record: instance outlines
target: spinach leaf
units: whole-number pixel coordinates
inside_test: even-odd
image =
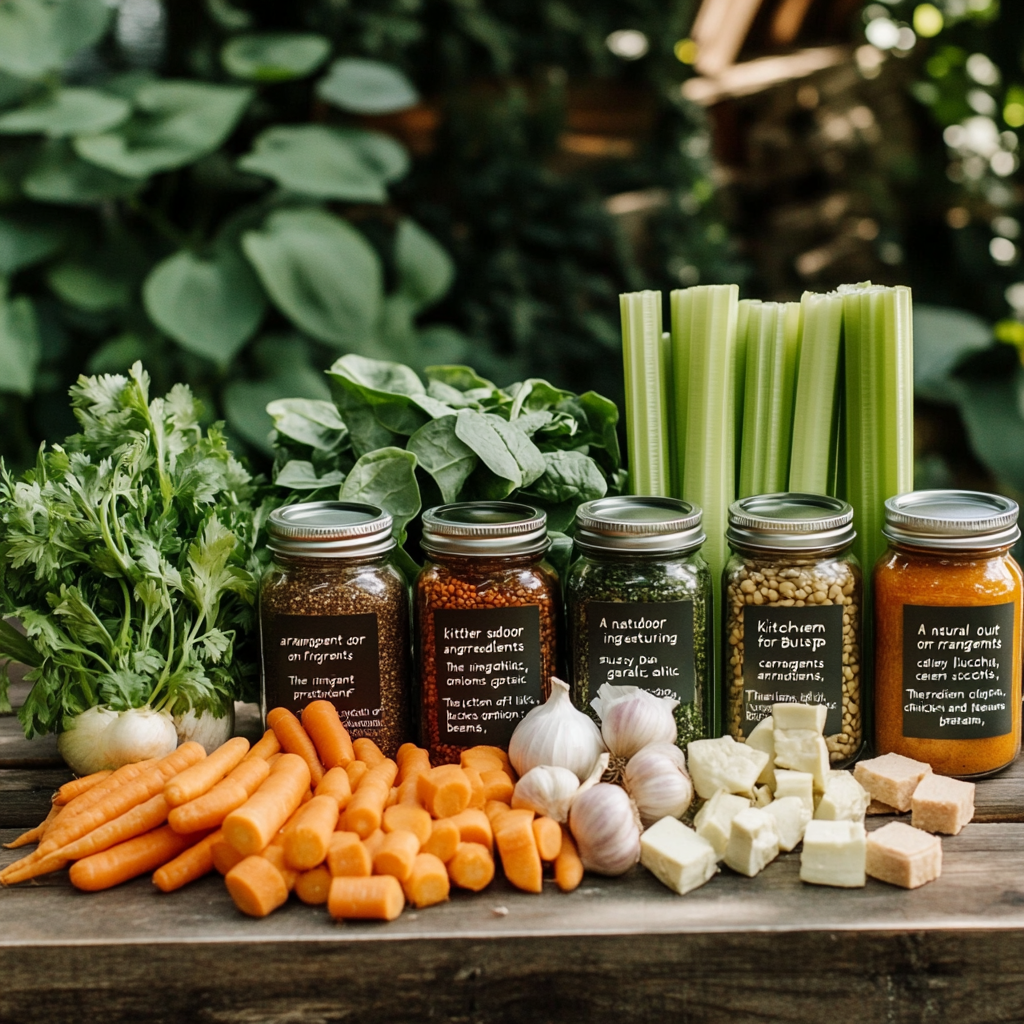
[[[415,475],[417,459],[414,453],[395,447],[389,447],[361,456],[341,486],[340,500],[366,502],[378,506],[391,514],[394,520],[394,532],[404,537],[405,525],[419,513],[421,506],[420,492]]]
[[[445,503],[450,503],[458,500],[463,485],[480,461],[472,448],[459,439],[456,433],[456,416],[448,416],[433,420],[423,426],[409,439],[408,450],[416,456],[419,465],[435,480]]]

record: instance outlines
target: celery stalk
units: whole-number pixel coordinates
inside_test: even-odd
[[[669,300],[671,329],[670,336],[671,363],[673,372],[672,389],[673,439],[673,495],[682,495],[688,435],[687,426],[690,338],[693,307],[693,289],[671,291]]]
[[[667,496],[671,493],[670,424],[670,378],[667,362],[669,350],[662,333],[662,295],[657,290],[620,295],[625,380],[627,442],[632,491],[641,495]]]

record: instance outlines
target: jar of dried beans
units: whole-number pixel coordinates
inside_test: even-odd
[[[710,570],[698,551],[705,540],[701,508],[673,498],[625,496],[598,499],[581,505],[577,511],[575,542],[582,556],[573,564],[567,583],[567,613],[570,638],[573,700],[578,708],[590,712],[590,702],[602,684],[633,685],[676,700],[677,742],[684,747],[691,740],[710,736],[711,700],[707,689],[709,653],[707,622],[713,596]]]
[[[557,620],[560,598],[557,574],[543,560],[548,547],[545,513],[530,506],[507,502],[471,502],[439,506],[424,513],[421,545],[428,559],[415,585],[415,622],[421,692],[421,737],[435,764],[458,761],[463,748],[480,744],[506,747],[516,724],[530,709],[547,699],[556,665]]]
[[[855,538],[852,506],[838,498],[804,493],[780,493],[743,498],[730,507],[727,537],[734,553],[724,572],[724,725],[733,738],[744,739],[777,701],[825,704],[827,711],[824,733],[832,765],[840,767],[851,762],[863,747],[865,687],[861,663],[862,574],[849,548]]]
[[[895,752],[929,763],[937,774],[980,776],[1001,769],[1016,758],[1021,742],[1021,682],[1022,572],[1008,550],[1020,536],[1017,503],[1003,496],[965,491],[931,490],[908,493],[885,501],[885,533],[890,545],[874,569],[875,635],[875,734],[879,753]]]
[[[353,737],[370,737],[391,757],[409,736],[409,614],[406,582],[389,560],[396,543],[392,536],[392,517],[373,505],[357,503],[323,501],[285,506],[273,512],[268,520],[268,546],[274,558],[260,585],[260,615],[263,713],[279,705],[298,713],[313,700],[330,699]]]

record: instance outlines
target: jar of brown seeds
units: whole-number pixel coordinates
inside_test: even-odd
[[[481,744],[507,747],[512,731],[524,715],[547,698],[556,664],[556,624],[560,603],[558,576],[543,560],[548,544],[545,513],[530,506],[507,502],[467,502],[436,507],[424,513],[421,545],[428,559],[415,585],[415,621],[420,683],[422,741],[435,764],[457,762],[464,748]]]
[[[865,736],[863,710],[867,702],[861,663],[862,574],[849,548],[855,538],[852,507],[840,499],[814,494],[784,493],[744,498],[731,505],[727,536],[734,553],[724,572],[724,729],[736,739],[745,739],[760,720],[771,715],[771,704],[782,701],[826,705],[825,737],[832,765],[839,768],[853,761],[862,748]]]
[[[297,714],[313,700],[331,700],[352,736],[372,738],[389,757],[409,738],[409,609],[406,582],[390,561],[394,545],[391,516],[376,506],[360,503],[323,501],[285,506],[273,512],[268,520],[268,545],[274,559],[260,586],[263,713],[281,705]]]

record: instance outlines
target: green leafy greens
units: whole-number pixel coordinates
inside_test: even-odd
[[[255,665],[240,648],[255,635],[255,603],[259,573],[256,544],[269,504],[259,504],[257,483],[229,451],[219,423],[202,430],[202,407],[185,385],[176,385],[164,398],[149,399],[149,377],[137,362],[127,376],[80,377],[69,393],[82,432],[39,452],[35,468],[16,481],[0,460],[0,611],[23,622],[27,638],[5,624],[0,625],[0,656],[30,664],[33,687],[19,714],[27,736],[62,730],[69,719],[98,704],[119,711],[146,706],[180,715],[190,709],[221,716],[229,700],[254,696]],[[6,699],[5,677],[0,679],[0,706]]]

